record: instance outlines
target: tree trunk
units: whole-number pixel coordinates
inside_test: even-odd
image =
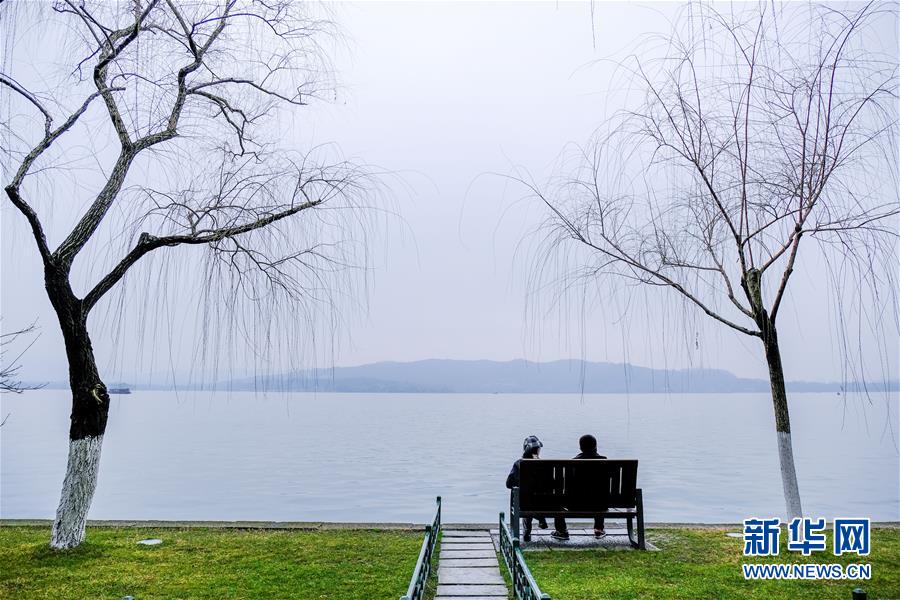
[[[790,420],[783,370],[775,326],[773,322],[769,329],[768,335],[764,336],[763,342],[769,370],[769,375],[776,425],[776,432],[783,488],[788,519],[802,517],[802,509],[793,453]]]
[[[45,274],[45,282],[49,298],[56,311],[63,334],[68,362],[72,404],[67,467],[56,517],[52,530],[50,546],[56,549],[74,548],[84,541],[86,520],[96,487],[102,443],[108,418],[109,398],[106,387],[99,377],[81,301],[74,296],[68,283],[68,272],[48,265]]]
[[[782,481],[788,519],[803,517],[792,447],[790,419],[784,376],[775,322],[768,314],[762,302],[761,273],[755,269],[750,269],[745,273],[742,284],[754,310],[754,317],[759,328],[769,370],[769,377],[775,417],[776,431]]]

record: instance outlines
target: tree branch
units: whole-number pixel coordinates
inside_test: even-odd
[[[85,314],[89,311],[103,295],[111,289],[126,273],[128,269],[144,256],[155,249],[186,244],[191,245],[208,244],[235,237],[259,229],[308,209],[321,205],[326,201],[321,199],[308,201],[285,210],[268,215],[255,221],[233,226],[203,230],[187,235],[170,235],[157,237],[145,232],[141,234],[136,245],[107,275],[103,277],[85,297],[83,303]]]
[[[45,121],[45,137],[49,136],[52,123],[52,118],[50,114],[41,103],[37,100],[35,96],[11,78],[0,72],[0,83],[7,86],[30,102],[33,105],[43,114]]]
[[[29,224],[43,263],[46,266],[50,260],[50,253],[45,235],[41,224],[34,210],[21,197],[17,188],[12,185],[8,185],[5,189],[7,195],[13,204],[25,217]]]

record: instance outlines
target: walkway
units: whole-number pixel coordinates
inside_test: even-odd
[[[485,529],[464,531],[456,530],[444,530],[442,534],[441,547],[438,568],[438,585],[435,600],[495,600],[508,598],[508,591],[500,571],[496,553],[489,531]]]

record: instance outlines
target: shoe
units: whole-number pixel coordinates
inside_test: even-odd
[[[531,540],[531,535],[530,533],[526,533],[524,534],[523,535],[523,542],[530,542]]]
[[[542,529],[548,529],[549,526],[546,520],[542,519],[538,521],[539,528]]]
[[[553,531],[551,534],[551,538],[558,540],[565,541],[570,539],[569,535],[570,534],[557,531]]]
[[[595,538],[601,538],[606,537],[607,533],[602,529],[594,529],[594,534]]]

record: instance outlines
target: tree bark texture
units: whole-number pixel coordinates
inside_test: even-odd
[[[110,401],[106,387],[99,375],[87,326],[87,317],[81,301],[75,297],[68,282],[68,269],[55,264],[48,264],[45,269],[45,283],[49,297],[57,314],[63,335],[69,367],[69,377],[72,396],[72,408],[70,423],[68,461],[59,504],[51,535],[51,547],[58,549],[72,548],[83,542],[88,511],[96,488],[103,437],[106,429]]]

